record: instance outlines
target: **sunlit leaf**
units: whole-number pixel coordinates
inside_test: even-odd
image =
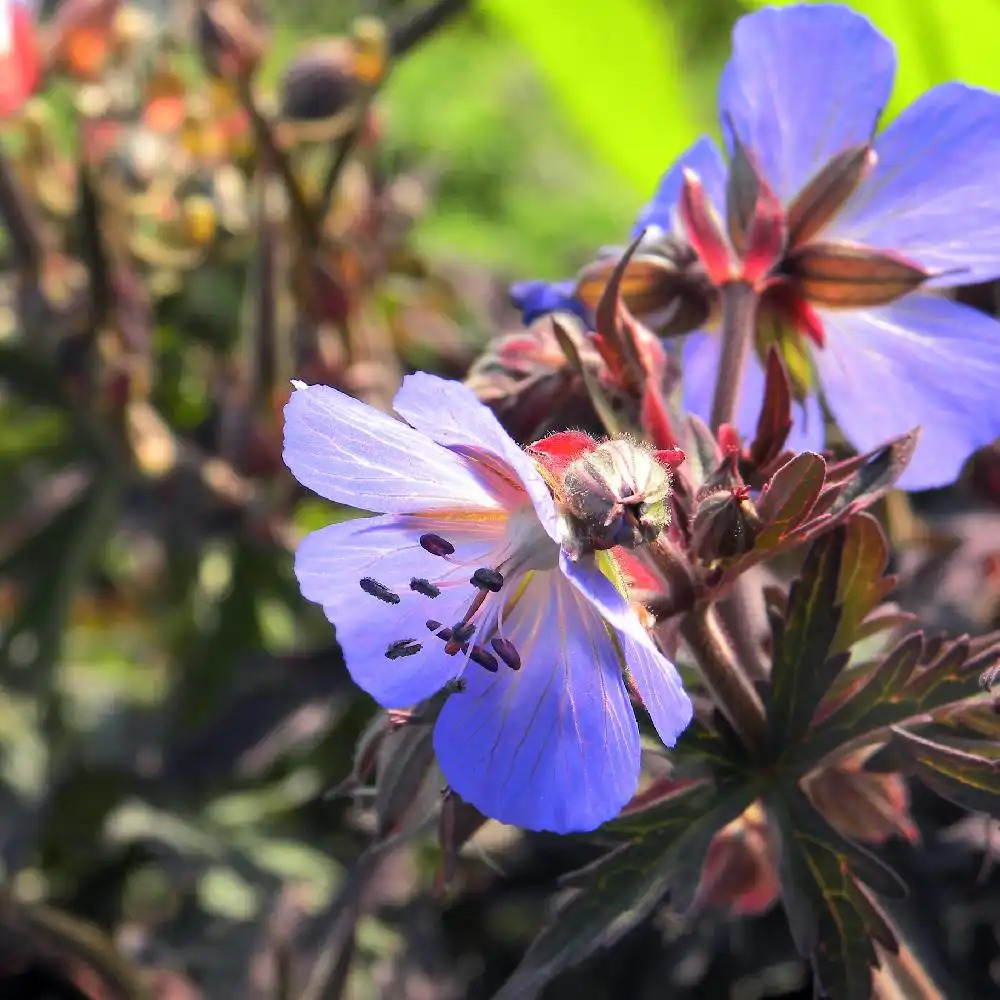
[[[697,135],[685,89],[669,7],[646,0],[619,0],[611,5],[601,0],[580,0],[570,8],[554,2],[525,3],[520,0],[486,0],[485,9],[512,32],[534,59],[539,69],[580,130],[603,156],[645,197],[652,191],[659,177]]]
[[[862,622],[891,589],[894,580],[883,576],[889,554],[887,541],[878,522],[870,514],[862,513],[848,521],[836,599],[842,610],[841,620],[832,647],[834,653],[848,649],[857,637]]]

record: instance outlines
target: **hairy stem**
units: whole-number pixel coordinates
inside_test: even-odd
[[[721,288],[721,295],[723,311],[722,332],[723,342],[717,381],[715,386],[711,414],[711,429],[716,432],[722,424],[734,422],[740,399],[744,373],[754,337],[758,298],[756,291],[748,283],[737,281],[728,283]]]
[[[735,654],[718,619],[716,608],[712,605],[699,602],[697,588],[688,560],[682,551],[665,536],[661,536],[649,549],[652,562],[664,581],[666,592],[671,595],[670,614],[681,613],[680,631],[693,653],[714,701],[749,748],[757,749],[763,746],[765,722],[764,709],[757,692]]]
[[[716,703],[748,748],[755,751],[763,747],[765,720],[763,707],[757,692],[737,662],[720,626],[714,606],[700,606],[682,619],[681,633],[694,654],[702,675]]]

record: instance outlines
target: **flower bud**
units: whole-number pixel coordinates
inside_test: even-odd
[[[696,510],[692,530],[692,548],[705,563],[713,563],[721,559],[734,558],[752,549],[760,527],[761,522],[745,486],[719,489],[709,492],[701,498]]]
[[[351,36],[314,41],[303,47],[287,68],[280,85],[280,105],[285,134],[294,141],[327,142],[338,137],[354,126],[360,114],[364,112],[365,98],[384,76],[387,66],[389,40],[385,27],[379,20],[364,17],[355,24]]]
[[[621,438],[607,441],[572,463],[566,471],[563,482],[564,502],[578,529],[577,539],[583,548],[604,549],[619,545],[631,548],[650,542],[669,524],[671,513],[669,503],[671,480],[669,471],[658,462],[652,450],[640,443]]]

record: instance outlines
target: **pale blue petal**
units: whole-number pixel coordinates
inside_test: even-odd
[[[971,284],[1000,276],[1000,187],[997,168],[1000,163],[1000,95],[951,82],[929,91],[893,122],[875,144],[879,159],[872,176],[861,185],[824,235],[898,252],[931,271],[954,271],[936,282],[941,285]]]
[[[643,231],[652,228],[669,232],[677,230],[676,211],[683,183],[683,175],[686,167],[698,175],[709,201],[721,217],[725,209],[726,167],[714,141],[707,137],[702,137],[680,157],[663,176],[651,201],[642,209],[633,228],[633,238]]]
[[[298,384],[285,408],[283,461],[300,483],[329,500],[374,512],[401,513],[470,508],[497,509],[497,501],[464,460],[416,430],[362,402],[327,386]]]
[[[412,426],[443,446],[461,451],[474,459],[485,454],[500,461],[480,464],[486,482],[491,484],[501,503],[512,506],[519,505],[522,491],[527,493],[546,532],[554,540],[558,540],[556,511],[550,492],[531,459],[511,438],[493,414],[465,384],[420,372],[406,376],[393,402],[394,409]]]
[[[867,310],[821,312],[828,339],[826,349],[814,353],[825,398],[843,431],[858,451],[867,451],[919,425],[923,428],[919,446],[899,485],[912,490],[951,484],[968,455],[1000,435],[1000,323],[976,310],[930,294],[912,294],[888,306]]]
[[[522,667],[516,672],[502,665],[494,675],[470,663],[464,677],[467,689],[448,698],[437,723],[434,738],[439,763],[451,788],[486,815],[520,827],[563,833],[591,830],[618,814],[635,792],[639,770],[639,733],[623,681],[618,654],[599,615],[559,571],[534,574],[504,624],[504,634],[521,651]]]
[[[358,518],[329,526],[307,535],[296,552],[295,571],[304,597],[322,605],[336,632],[348,669],[356,683],[385,708],[404,708],[430,696],[463,671],[465,656],[446,656],[443,643],[426,628],[425,621],[432,618],[447,626],[461,619],[476,593],[469,581],[475,567],[494,564],[504,542],[504,522],[444,521],[387,516]],[[438,533],[456,547],[452,563],[428,553],[418,543],[421,533]],[[395,659],[386,658],[387,645],[396,639],[414,639],[423,646],[419,654]],[[364,591],[358,582],[365,577],[373,578],[401,598],[399,604],[388,604]],[[409,588],[412,578],[426,579],[441,588],[440,595],[432,599]]]
[[[696,332],[685,338],[683,349],[683,401],[686,411],[698,416],[707,423],[710,417],[715,384],[717,379],[722,340],[719,331]],[[757,354],[752,351],[748,359],[737,412],[737,427],[748,444],[754,438],[765,391],[765,372]],[[818,399],[811,395],[804,403],[792,403],[793,426],[785,447],[795,451],[822,451],[825,435],[823,416]]]
[[[802,5],[778,9],[767,8],[744,17],[734,27],[732,56],[721,77],[719,102],[724,131],[733,129],[752,154],[779,198],[789,202],[826,162],[850,145],[868,140],[891,92],[895,61],[892,45],[863,17],[840,5]]]
[[[668,747],[673,745],[692,719],[693,707],[674,665],[658,650],[627,601],[590,558],[574,562],[563,551],[560,558],[561,568],[571,583],[595,605],[605,619],[615,630],[625,663],[660,738]]]

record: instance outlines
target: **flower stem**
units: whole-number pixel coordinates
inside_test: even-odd
[[[701,673],[716,703],[748,748],[754,751],[763,749],[765,722],[763,706],[756,690],[738,665],[720,626],[714,607],[702,605],[682,618],[681,633],[695,655]]]
[[[746,282],[734,281],[723,285],[720,291],[723,311],[722,332],[723,344],[711,413],[711,428],[715,433],[723,423],[733,423],[739,403],[745,369],[754,337],[758,300],[757,292]]]
[[[701,673],[714,700],[748,748],[755,750],[763,748],[765,724],[764,709],[757,692],[734,652],[720,624],[714,605],[700,602],[691,568],[683,552],[663,534],[649,549],[652,562],[664,580],[666,592],[670,594],[674,603],[671,613],[680,612],[680,631],[695,657]]]
[[[763,596],[758,574],[753,567],[735,580],[728,596],[719,606],[720,619],[730,641],[738,662],[749,677],[754,681],[766,679],[768,671],[763,652],[759,644],[759,636],[767,631],[767,619]]]

